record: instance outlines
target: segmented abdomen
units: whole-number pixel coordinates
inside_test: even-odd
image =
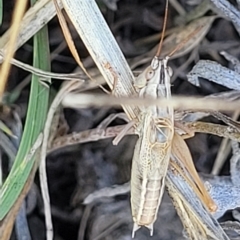
[[[132,171],[131,186],[131,196],[132,214],[134,222],[139,226],[146,226],[152,230],[153,223],[155,222],[162,197],[164,189],[164,177],[157,172],[159,171],[155,171],[155,173],[151,178],[145,177],[140,177],[138,173],[134,176],[134,171]]]

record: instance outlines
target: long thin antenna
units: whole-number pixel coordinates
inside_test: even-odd
[[[183,46],[184,45],[194,36],[204,27],[202,26],[200,26],[191,33],[180,43],[175,47],[176,48],[172,50],[172,53],[171,51],[169,55],[168,53],[168,57],[170,57],[176,52],[182,48]]]
[[[165,13],[164,19],[163,28],[160,41],[158,49],[156,55],[158,58],[160,55],[163,43],[163,41],[165,33],[167,21],[168,9],[168,0],[166,0]]]

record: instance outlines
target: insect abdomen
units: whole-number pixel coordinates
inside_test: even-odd
[[[153,225],[156,220],[159,207],[162,197],[164,189],[164,184],[165,184],[163,175],[158,172],[160,171],[154,171],[151,177],[147,176],[141,176],[138,171],[138,167],[133,162],[133,168],[132,172],[131,183],[131,199],[132,213],[134,224],[133,235],[136,230],[142,226],[149,228],[151,236],[153,232]]]
[[[162,198],[161,194],[162,184],[163,178],[159,179],[153,180],[148,179],[142,180],[142,184],[140,186],[143,188],[139,189],[135,184],[133,180],[132,185],[132,191],[134,192],[134,196],[138,196],[132,198],[132,205],[135,206],[132,211],[133,211],[133,218],[135,218],[137,224],[142,226],[146,226],[153,223],[156,219],[157,212],[159,207],[161,196]],[[141,181],[140,178],[139,181]]]

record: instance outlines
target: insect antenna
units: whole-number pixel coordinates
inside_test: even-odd
[[[172,50],[172,53],[171,51],[169,55],[168,53],[168,58],[170,58],[175,53],[179,50],[193,37],[204,27],[202,26],[200,26],[191,33],[181,42],[175,47],[176,48]]]
[[[166,2],[165,10],[165,14],[164,19],[163,28],[160,41],[156,55],[156,57],[160,57],[161,49],[162,49],[163,41],[166,29],[167,20],[168,10],[168,0]]]

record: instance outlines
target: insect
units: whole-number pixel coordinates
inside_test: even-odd
[[[136,133],[140,136],[135,147],[132,163],[131,184],[131,205],[134,224],[132,235],[133,238],[135,233],[140,227],[144,226],[148,228],[152,237],[153,233],[153,225],[157,218],[158,211],[163,195],[165,184],[165,178],[169,164],[170,158],[176,158],[181,159],[186,170],[190,176],[184,178],[189,182],[200,198],[208,205],[209,209],[214,211],[216,207],[210,196],[205,189],[196,171],[192,162],[191,155],[187,153],[185,158],[181,150],[181,145],[185,151],[184,140],[174,131],[174,111],[172,107],[166,107],[150,106],[148,107],[141,107],[140,121],[136,125]],[[148,98],[171,98],[171,85],[170,81],[172,74],[171,68],[167,66],[169,58],[192,36],[192,34],[182,43],[177,46],[170,54],[162,59],[159,58],[162,46],[164,33],[162,35],[157,53],[153,59],[150,66],[145,69],[138,77],[134,85],[139,93],[139,97]],[[168,6],[168,0],[166,5],[163,29],[163,33],[165,32]],[[180,147],[177,147],[179,142]],[[196,30],[193,34],[196,34]],[[190,163],[188,162],[190,157]]]

